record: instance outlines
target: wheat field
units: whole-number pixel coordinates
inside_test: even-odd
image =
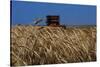
[[[17,25],[11,28],[11,60],[11,66],[17,66],[22,65],[20,66],[29,65],[34,65],[51,64],[69,63],[84,62],[96,61],[96,28],[95,26],[77,27],[68,27],[64,28],[60,27],[50,27],[34,26],[30,25],[26,26],[19,26]]]

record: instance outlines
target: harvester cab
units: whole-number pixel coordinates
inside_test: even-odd
[[[59,20],[59,16],[54,16],[48,15],[47,18],[47,22],[46,20],[47,26],[52,26],[57,27],[55,26],[60,26]]]

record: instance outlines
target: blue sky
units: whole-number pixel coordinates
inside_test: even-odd
[[[96,6],[82,5],[62,4],[46,3],[37,2],[33,2],[17,1],[13,1],[12,4],[12,20],[11,20],[13,25],[18,24],[32,24],[33,20],[37,18],[44,18],[48,15],[59,15],[60,17],[60,24],[75,25],[96,25]],[[45,22],[41,22],[40,26],[41,25],[45,25]]]

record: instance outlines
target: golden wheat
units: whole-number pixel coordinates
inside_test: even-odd
[[[46,64],[52,64],[65,63],[82,62],[96,61],[96,28],[95,26],[83,27],[70,27],[65,29],[61,27],[45,27],[43,28],[38,26],[34,26],[28,25],[30,26],[16,26],[11,29],[11,65],[15,65],[13,66],[20,65],[29,65]]]

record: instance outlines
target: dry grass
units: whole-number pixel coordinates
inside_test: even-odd
[[[73,27],[67,28],[65,29],[58,27],[53,28],[49,27],[42,28],[40,27],[35,27],[30,25],[28,26],[16,26],[11,29],[11,65],[29,65],[46,64],[52,64],[65,63],[82,62],[96,61],[96,27],[91,26],[87,27],[77,27],[79,28]]]

